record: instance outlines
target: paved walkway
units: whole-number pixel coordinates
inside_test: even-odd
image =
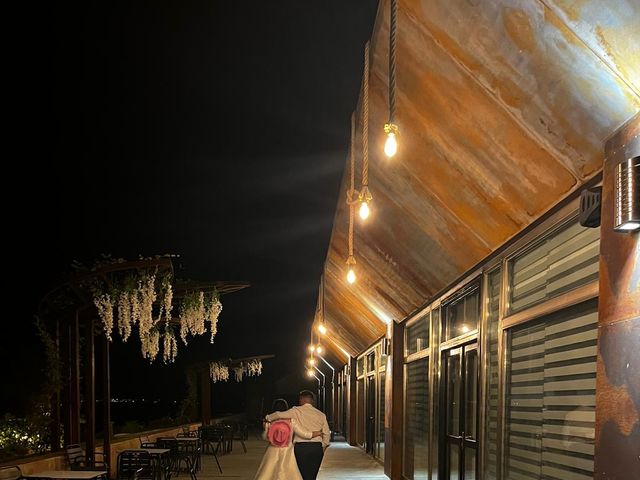
[[[388,480],[383,473],[383,467],[377,462],[357,448],[349,447],[346,443],[334,442],[328,450],[324,460],[318,480],[333,480],[337,479],[346,480]],[[203,455],[203,469],[198,475],[198,480],[230,479],[243,480],[253,480],[254,476],[266,447],[266,442],[259,440],[250,440],[246,442],[248,452],[244,454],[238,442],[234,442],[234,453],[219,458],[224,474],[220,473],[211,455]],[[183,478],[188,480],[188,476],[181,475],[178,479]]]

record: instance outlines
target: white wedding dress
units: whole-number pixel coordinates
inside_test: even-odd
[[[292,438],[290,438],[287,447],[276,447],[269,444],[256,474],[253,480],[303,480],[296,462],[293,445]],[[295,419],[291,419],[292,433],[302,438],[308,439],[312,439],[312,433],[303,429]],[[266,438],[266,428],[262,438]]]

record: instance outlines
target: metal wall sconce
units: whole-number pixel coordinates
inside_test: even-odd
[[[614,230],[625,233],[634,232],[640,230],[640,156],[636,156],[616,165],[615,176],[614,193],[615,197],[614,210]]]

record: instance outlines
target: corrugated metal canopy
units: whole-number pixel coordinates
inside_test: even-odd
[[[382,155],[383,127],[388,115],[387,96],[389,1],[381,0],[371,44],[370,110],[370,186],[373,196],[372,215],[365,225],[357,220],[355,246],[359,281],[352,287],[344,281],[347,252],[348,210],[344,201],[347,183],[343,181],[325,266],[325,321],[334,339],[351,354],[356,355],[385,333],[385,322],[401,320],[600,171],[605,139],[640,109],[640,3],[634,0],[447,0],[399,1],[397,65],[397,120],[400,130],[400,151],[391,161]],[[358,137],[356,157],[359,170],[361,141]]]

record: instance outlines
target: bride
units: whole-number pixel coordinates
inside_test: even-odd
[[[310,439],[322,435],[321,431],[310,432],[303,429],[295,419],[286,419],[270,423],[266,422],[263,437],[269,444],[256,474],[253,480],[302,480],[295,458],[293,446],[293,434],[306,439]],[[285,411],[289,409],[287,402],[283,399],[276,399],[273,404],[273,411]]]

